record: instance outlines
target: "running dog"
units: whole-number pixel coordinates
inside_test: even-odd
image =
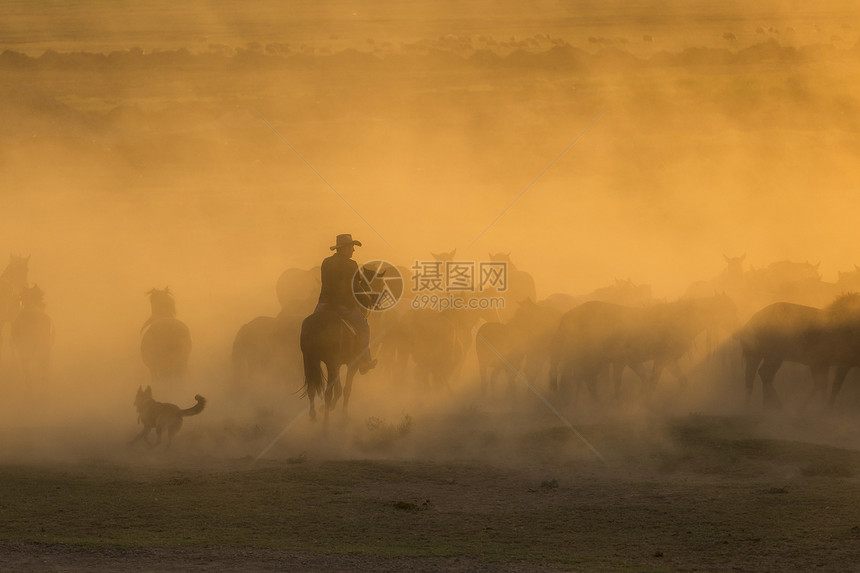
[[[153,447],[161,444],[162,431],[167,430],[167,444],[165,449],[169,448],[173,437],[182,426],[183,417],[199,414],[204,408],[206,404],[206,399],[199,395],[195,395],[196,405],[187,409],[181,409],[174,404],[158,402],[153,399],[151,385],[144,390],[139,386],[134,403],[139,415],[138,423],[143,423],[143,430],[130,443],[134,443],[142,439]],[[153,445],[149,443],[149,434],[154,428],[156,432],[157,440]]]

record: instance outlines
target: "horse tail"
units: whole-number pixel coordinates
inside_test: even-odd
[[[321,362],[318,356],[312,351],[305,351],[303,354],[304,378],[305,378],[304,387],[305,393],[310,399],[323,394],[324,383]]]
[[[324,381],[321,362],[321,357],[319,351],[316,347],[319,341],[317,339],[317,327],[320,323],[315,320],[315,315],[311,315],[303,321],[302,325],[300,343],[303,357],[304,379],[304,394],[311,399],[317,396],[322,396],[324,387]]]

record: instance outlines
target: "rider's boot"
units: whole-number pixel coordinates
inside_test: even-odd
[[[359,363],[359,373],[363,375],[376,366],[378,361],[377,359],[373,359],[371,358],[369,350],[365,350],[362,354],[361,359]]]

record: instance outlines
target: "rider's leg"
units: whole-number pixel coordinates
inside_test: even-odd
[[[365,370],[375,367],[376,361],[371,358],[369,349],[370,331],[369,325],[364,315],[356,308],[349,311],[346,318],[355,329],[357,336],[357,343],[360,354],[358,363],[361,370]]]

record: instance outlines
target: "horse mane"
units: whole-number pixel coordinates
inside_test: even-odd
[[[848,292],[840,295],[824,309],[829,318],[837,318],[856,315],[860,314],[860,293],[852,292]]]

